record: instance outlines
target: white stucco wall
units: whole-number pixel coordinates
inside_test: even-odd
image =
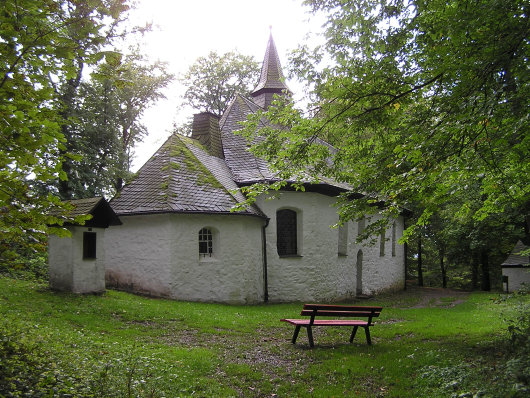
[[[123,217],[121,225],[112,227],[107,231],[105,247],[106,257],[106,281],[108,286],[138,293],[171,297],[171,261],[172,233],[170,215],[166,214],[156,215]]]
[[[254,217],[231,215],[174,214],[131,216],[121,216],[124,225],[113,227],[107,231],[106,248],[107,281],[108,285],[131,291],[159,296],[164,296],[182,300],[236,303],[255,303],[263,301],[263,267],[261,243],[261,227],[264,223],[262,219]],[[199,257],[198,234],[203,227],[209,227],[214,233],[214,253],[212,257],[203,258]]]
[[[520,289],[523,283],[530,286],[530,267],[511,267],[502,267],[502,275],[508,277],[508,291],[513,292]],[[505,289],[507,285],[503,284],[503,289]]]
[[[71,232],[71,237],[58,237],[53,235],[49,236],[48,243],[48,256],[50,287],[57,290],[70,291],[76,293],[100,293],[105,291],[105,229],[101,228],[91,228],[79,226],[66,227]],[[83,232],[90,232],[96,232],[96,259],[83,259]]]
[[[396,242],[395,256],[392,256],[392,244],[391,239],[385,242],[385,255],[381,257],[379,253],[379,244],[372,246],[359,246],[355,241],[357,234],[357,222],[348,222],[348,237],[347,256],[338,255],[339,229],[330,227],[338,222],[337,209],[334,205],[335,199],[318,193],[306,192],[281,192],[276,199],[268,200],[263,197],[258,198],[257,204],[270,218],[267,234],[268,282],[269,300],[273,302],[288,301],[334,301],[351,299],[356,295],[357,255],[358,250],[363,250],[362,294],[371,294],[387,290],[403,289],[405,276],[404,269],[404,248]],[[299,257],[280,257],[277,252],[276,243],[276,210],[287,208],[297,212]],[[396,219],[396,241],[403,234],[403,218]],[[391,238],[391,228],[385,235]]]
[[[106,232],[106,274],[107,286],[145,294],[194,301],[209,301],[246,304],[262,302],[264,298],[262,243],[263,219],[241,215],[175,214],[120,216],[123,225],[109,228]],[[257,204],[271,220],[266,230],[268,297],[271,302],[307,301],[326,302],[346,300],[356,297],[357,283],[357,254],[360,249],[363,253],[362,272],[362,294],[373,294],[381,291],[403,289],[405,277],[403,246],[396,242],[395,256],[392,256],[392,239],[391,228],[386,232],[385,255],[380,257],[380,245],[362,246],[357,244],[358,222],[347,223],[348,235],[346,255],[338,254],[339,229],[330,227],[338,222],[334,198],[317,193],[307,192],[281,192],[277,199],[258,198]],[[276,246],[276,210],[287,208],[297,211],[299,257],[279,257]],[[199,257],[198,234],[204,226],[214,231],[214,256],[205,258]],[[400,217],[396,221],[396,240],[402,236],[404,220]]]

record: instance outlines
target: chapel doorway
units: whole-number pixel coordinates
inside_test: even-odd
[[[356,271],[356,294],[357,296],[362,295],[362,281],[363,255],[362,250],[359,250],[357,254]]]

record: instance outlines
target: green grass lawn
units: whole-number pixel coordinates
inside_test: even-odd
[[[427,299],[419,289],[357,302],[368,305],[382,305],[384,310],[372,332],[373,346],[367,346],[361,329],[353,344],[348,343],[350,330],[346,328],[317,328],[314,333],[316,347],[310,350],[303,329],[296,345],[290,344],[293,326],[279,322],[279,318],[299,316],[301,304],[273,304],[253,306],[234,306],[206,303],[191,303],[141,297],[111,290],[101,296],[81,296],[50,291],[45,285],[0,277],[0,336],[1,340],[0,396],[84,396],[105,397],[260,396],[461,397],[509,395],[514,383],[506,373],[506,363],[511,354],[505,318],[515,317],[516,303],[528,303],[527,295],[499,301],[499,294],[481,292]]]

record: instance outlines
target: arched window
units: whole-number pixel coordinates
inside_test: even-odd
[[[200,257],[211,257],[213,253],[213,237],[212,230],[208,228],[202,228],[199,232],[199,253]]]
[[[280,256],[298,255],[297,237],[297,212],[289,209],[277,210],[276,216],[277,234],[277,251]]]

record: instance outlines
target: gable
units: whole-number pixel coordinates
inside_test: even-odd
[[[87,215],[92,215],[91,219],[85,221],[83,225],[87,227],[106,228],[115,225],[121,225],[121,221],[109,204],[103,197],[96,197],[92,198],[80,199],[67,201],[74,207],[66,213],[66,216],[74,218],[78,216]],[[68,222],[66,225],[70,225]]]

